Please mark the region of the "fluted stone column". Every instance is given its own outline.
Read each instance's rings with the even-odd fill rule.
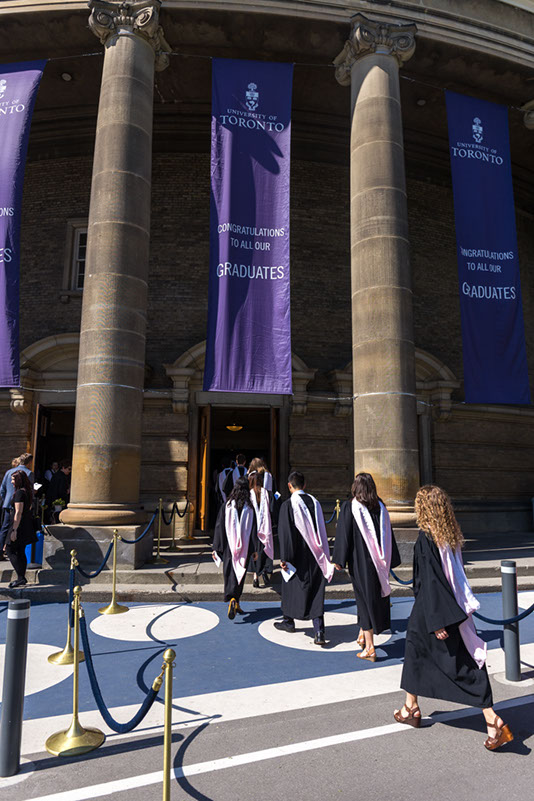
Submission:
[[[145,363],[145,341],[150,220],[152,132],[154,69],[167,66],[166,46],[158,20],[161,0],[147,0],[125,3],[103,0],[90,0],[90,27],[105,46],[105,52],[95,144],[81,328],[71,494],[71,502],[62,515],[62,521],[74,525],[127,525],[140,518],[138,507],[141,445],[141,421]]]
[[[387,503],[394,525],[413,525],[413,500],[419,484],[418,450],[411,278],[408,233],[403,141],[399,83],[399,69],[415,50],[415,25],[393,25],[371,21],[359,14],[353,18],[350,38],[336,61],[336,78],[343,85],[351,85],[351,261],[355,472],[365,470],[374,474],[381,497]]]

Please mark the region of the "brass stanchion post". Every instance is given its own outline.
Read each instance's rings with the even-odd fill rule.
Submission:
[[[171,546],[169,546],[167,550],[170,552],[177,552],[181,550],[181,547],[177,546],[175,541],[177,508],[176,502],[173,506],[172,515],[172,541]]]
[[[95,728],[85,728],[81,726],[78,716],[79,696],[79,623],[81,608],[81,587],[77,586],[74,590],[74,651],[73,692],[73,715],[71,723],[68,729],[51,735],[46,741],[45,746],[47,751],[56,756],[73,756],[85,754],[99,747],[106,740],[103,732]]]
[[[48,662],[52,664],[69,665],[74,663],[74,651],[71,644],[72,632],[70,622],[70,609],[69,611],[68,620],[67,639],[66,644],[63,650],[52,654],[48,658]],[[78,565],[76,549],[70,551],[71,560],[70,569],[73,570]],[[85,657],[83,651],[80,650],[78,656],[78,661],[84,661]]]
[[[171,755],[172,733],[172,692],[174,660],[176,655],[174,649],[167,649],[163,655],[165,671],[164,721],[164,751],[163,774],[163,801],[170,801],[171,795]]]
[[[112,582],[112,598],[110,604],[104,607],[102,607],[97,611],[101,614],[109,615],[114,614],[120,614],[129,611],[129,607],[117,603],[116,598],[116,581],[117,559],[118,530],[114,528],[113,535],[113,559]]]
[[[193,511],[194,513],[194,505],[191,503],[189,503],[187,526],[187,539],[191,540],[195,539],[194,535],[191,530],[191,521],[194,520]]]
[[[335,508],[336,514],[336,521],[338,520],[340,512],[340,500],[338,499],[336,499],[336,504]]]
[[[158,512],[158,527],[157,548],[157,552],[156,556],[152,561],[153,564],[167,564],[168,560],[160,556],[161,524],[162,526],[162,500],[160,497],[159,501]]]

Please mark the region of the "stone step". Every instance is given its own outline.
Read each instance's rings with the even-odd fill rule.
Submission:
[[[221,601],[223,597],[222,583],[209,585],[180,583],[173,585],[169,580],[167,585],[147,585],[117,584],[117,600],[122,603],[141,602],[149,603]],[[11,598],[27,598],[36,602],[59,602],[67,600],[67,590],[66,586],[34,584],[30,583],[23,588],[10,590],[6,587],[0,587],[0,600],[7,600]],[[242,598],[244,602],[265,601],[279,602],[279,589],[277,585],[253,590],[252,584],[247,581]],[[109,587],[92,583],[83,588],[83,601],[90,602],[109,603],[111,594]],[[471,582],[474,593],[499,592],[501,587],[500,578],[488,578],[474,578]],[[348,583],[337,585],[329,585],[326,590],[327,600],[342,599],[353,599],[352,585]],[[534,576],[518,576],[518,587],[519,591],[534,590]],[[411,588],[392,584],[392,596],[397,597],[411,597]]]

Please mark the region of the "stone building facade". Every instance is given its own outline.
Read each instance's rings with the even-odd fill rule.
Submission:
[[[209,527],[209,477],[224,450],[263,451],[282,485],[290,466],[304,470],[310,487],[327,506],[347,494],[355,467],[372,470],[397,526],[413,527],[413,497],[420,483],[437,482],[451,493],[466,531],[531,529],[530,495],[534,495],[534,413],[530,407],[465,405],[454,221],[444,88],[508,105],[529,373],[534,378],[533,111],[534,3],[485,0],[475,5],[456,0],[372,2],[235,0],[231,3],[145,0],[132,2],[65,0],[0,0],[1,62],[48,58],[32,126],[23,202],[21,280],[22,389],[0,391],[0,458],[5,463],[26,447],[36,451],[37,467],[74,451],[72,501],[62,520],[74,531],[104,531],[115,526],[138,528],[159,497],[192,501],[188,527]],[[209,223],[210,65],[211,56],[294,62],[291,197],[291,311],[294,394],[291,398],[201,392],[207,310]],[[230,422],[243,423],[241,433],[228,432]]]

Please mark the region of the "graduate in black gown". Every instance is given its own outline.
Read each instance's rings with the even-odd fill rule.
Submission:
[[[248,469],[248,476],[251,489],[263,488],[268,493],[271,524],[271,529],[275,524],[273,519],[276,511],[275,499],[276,485],[273,477],[269,472],[265,462],[261,457],[256,457],[251,460]],[[259,579],[262,575],[265,585],[269,584],[273,571],[273,561],[264,550],[260,555],[258,562],[252,566],[253,573],[253,587],[260,588]]]
[[[464,540],[447,493],[438,487],[430,485],[421,488],[416,496],[415,507],[418,526],[422,529],[414,549],[414,589],[415,601],[408,623],[404,666],[400,685],[406,692],[406,701],[402,708],[393,714],[398,722],[420,727],[421,713],[417,703],[418,695],[455,702],[481,708],[488,728],[488,736],[484,744],[487,749],[494,750],[513,739],[510,729],[494,711],[491,687],[485,663],[487,645],[478,637],[471,615],[479,606],[466,579],[460,552]]]
[[[331,563],[323,513],[319,504],[313,495],[304,492],[305,482],[302,472],[293,471],[288,478],[288,488],[292,496],[281,505],[278,526],[278,532],[280,547],[280,564],[283,571],[291,565],[297,570],[286,583],[283,579],[282,586],[281,601],[283,620],[275,623],[275,627],[283,631],[295,632],[295,619],[313,621],[315,645],[325,646],[324,607],[325,584],[330,581],[334,572],[334,567]]]
[[[236,466],[229,472],[224,481],[222,489],[225,496],[228,499],[235,483],[239,478],[245,477],[247,473],[246,462],[246,455],[239,453],[236,457]]]
[[[239,604],[245,582],[247,567],[251,559],[257,560],[263,546],[258,539],[256,517],[250,498],[249,482],[247,478],[238,478],[234,485],[227,502],[219,511],[214,532],[213,551],[223,563],[224,591],[224,601],[228,603],[228,618],[233,619],[237,613],[242,614],[243,612]]]
[[[352,580],[357,607],[360,632],[357,642],[363,650],[356,656],[375,662],[374,635],[389,629],[391,624],[389,574],[389,569],[400,564],[400,557],[386,507],[378,497],[374,478],[368,473],[359,473],[354,480],[351,490],[352,499],[342,505],[337,525],[335,543],[332,559],[339,571],[347,565]]]

